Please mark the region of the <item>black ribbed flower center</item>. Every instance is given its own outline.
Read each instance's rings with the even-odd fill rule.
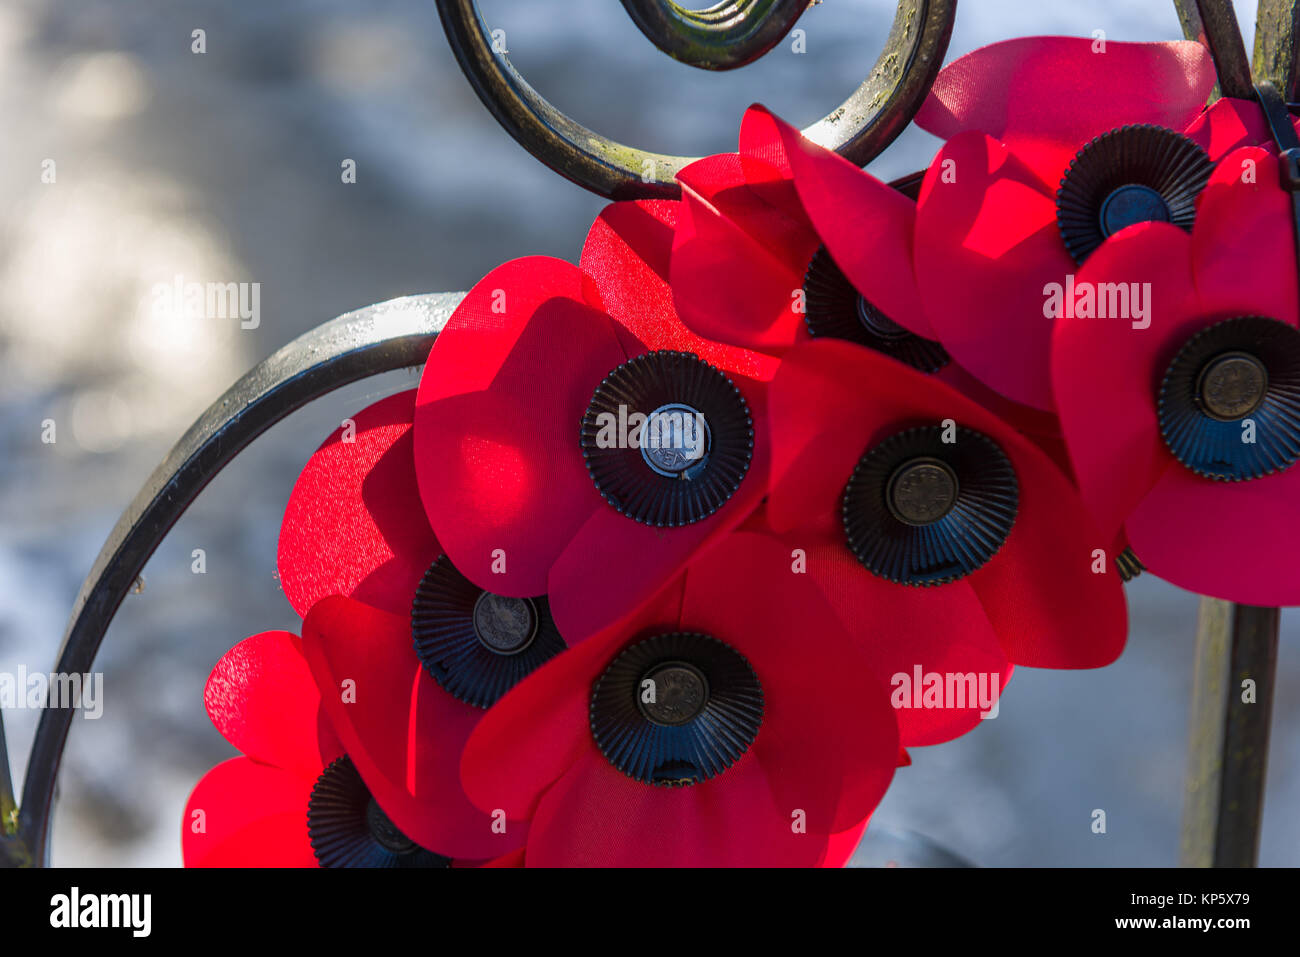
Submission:
[[[842,517],[848,546],[867,569],[885,579],[907,585],[937,585],[957,580],[980,568],[996,554],[1009,535],[1018,511],[1018,483],[1010,460],[990,438],[966,428],[919,427],[897,432],[866,451],[847,484],[842,501]]]
[[[463,576],[444,555],[439,557],[430,567],[418,585],[412,607],[412,638],[418,659],[441,687],[457,698],[479,708],[488,708],[512,687],[567,646],[555,626],[545,596],[522,598],[503,596],[480,589]]]
[[[1172,359],[1160,386],[1157,414],[1163,439],[1172,454],[1188,469],[1211,480],[1246,481],[1288,468],[1300,457],[1300,331],[1290,324],[1264,317],[1242,317],[1220,321],[1191,337]]]
[[[1213,166],[1207,154],[1191,138],[1159,126],[1140,124],[1116,128],[1093,139],[1076,154],[1062,178],[1057,196],[1057,224],[1070,256],[1080,265],[1108,237],[1129,226],[1143,222],[1168,222],[1190,231],[1195,219],[1197,198],[1206,185]]]
[[[833,261],[826,247],[822,245],[810,260],[804,279],[805,325],[813,338],[836,338],[854,342],[901,361],[922,372],[933,373],[947,364],[951,359],[939,343],[913,334],[860,294],[848,278]]]
[[[616,768],[643,783],[665,786],[693,785],[723,772],[743,755],[756,737],[763,718],[763,692],[757,676],[743,656],[724,643],[704,634],[679,632],[655,636],[625,648],[615,657],[593,687],[590,708],[591,733],[599,749]]]
[[[617,511],[641,523],[661,527],[676,527],[694,523],[714,513],[731,498],[748,472],[754,449],[754,425],[745,398],[727,375],[690,353],[663,350],[643,354],[614,369],[597,387],[581,423],[579,442],[590,476],[601,496]]]
[[[426,850],[397,828],[370,793],[350,758],[342,755],[323,770],[312,790],[307,809],[309,839],[314,853],[322,867],[414,867],[437,868],[450,866],[450,859]]]

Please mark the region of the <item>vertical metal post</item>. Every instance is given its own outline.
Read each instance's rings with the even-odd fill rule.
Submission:
[[[1279,609],[1240,605],[1202,597],[1197,631],[1181,848],[1181,865],[1192,867],[1250,867],[1257,863],[1265,786],[1280,619]],[[1289,101],[1295,99],[1300,30],[1300,0],[1259,0],[1252,70],[1245,69],[1245,51],[1230,0],[1174,0],[1187,37],[1204,42],[1214,57],[1222,95],[1254,100],[1253,84],[1271,80]]]
[[[1201,598],[1196,642],[1189,753],[1181,847],[1181,865],[1191,867],[1250,867],[1257,861],[1264,794],[1278,643],[1279,609],[1240,605],[1211,598]]]

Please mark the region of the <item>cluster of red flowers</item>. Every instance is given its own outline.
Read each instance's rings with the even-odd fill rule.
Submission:
[[[438,338],[417,389],[371,405],[326,441],[297,480],[280,534],[279,575],[303,631],[250,637],[221,659],[206,688],[208,714],[241,756],[216,767],[196,787],[186,812],[183,847],[188,865],[843,865],[909,748],[948,741],[976,727],[993,702],[962,688],[1002,688],[1014,667],[1097,668],[1116,659],[1127,634],[1122,580],[1143,568],[1202,593],[1264,605],[1300,601],[1300,577],[1276,558],[1289,543],[1300,442],[1300,354],[1291,206],[1259,107],[1224,98],[1205,110],[1214,73],[1202,46],[1035,38],[986,47],[946,67],[916,122],[947,140],[916,191],[883,184],[757,107],[744,117],[738,153],[708,157],[681,171],[682,200],[612,203],[591,228],[577,265],[538,256],[505,263],[474,286]],[[900,691],[913,676],[939,676],[923,698]]]

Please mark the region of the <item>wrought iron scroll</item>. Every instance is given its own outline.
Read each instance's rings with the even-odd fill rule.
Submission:
[[[694,158],[653,153],[614,142],[572,120],[542,97],[512,66],[506,53],[496,49],[474,0],[437,0],[438,10],[454,54],[479,97],[502,126],[530,153],[566,178],[601,196],[615,199],[676,198],[680,192],[674,176]],[[839,107],[803,131],[812,141],[833,149],[859,166],[865,166],[902,132],[921,105],[943,61],[956,13],[957,0],[900,0],[885,47],[866,79]],[[686,11],[667,0],[623,0],[644,33],[678,59],[703,67],[740,66],[771,47],[777,25],[787,30],[795,21],[790,3],[767,0],[734,0],[703,11]],[[743,9],[750,26],[721,14]],[[727,61],[728,48],[736,61]]]

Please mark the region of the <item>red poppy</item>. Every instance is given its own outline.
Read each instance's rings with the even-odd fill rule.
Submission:
[[[830,151],[807,140],[795,129],[761,107],[751,107],[742,122],[739,153],[707,157],[685,168],[677,177],[684,187],[670,268],[674,300],[684,322],[698,334],[778,356],[792,346],[819,338],[843,338],[880,352],[950,384],[1049,445],[1058,440],[1059,428],[1053,415],[1015,403],[989,389],[955,363],[939,343],[923,309],[912,260],[916,202]]]
[[[1113,537],[1098,532],[1072,483],[1035,445],[981,406],[945,385],[853,344],[827,339],[788,351],[770,388],[770,418],[773,435],[773,481],[765,515],[775,530],[807,551],[810,573],[849,623],[862,607],[881,607],[894,621],[914,623],[910,635],[861,633],[860,641],[873,641],[872,654],[905,674],[917,663],[936,671],[963,670],[982,659],[982,670],[996,672],[1001,655],[1014,664],[1058,668],[1097,667],[1111,662],[1123,649],[1127,614],[1120,578],[1113,573]],[[950,737],[956,715],[935,714],[933,729],[922,712],[909,742],[905,712],[900,712],[905,745]]]
[[[281,530],[279,564],[284,593],[304,619],[304,650],[325,696],[324,705],[353,762],[368,781],[381,782],[389,791],[384,806],[403,831],[424,844],[461,858],[480,859],[496,856],[522,841],[501,836],[501,825],[473,808],[463,794],[456,769],[463,743],[485,709],[521,677],[566,647],[542,594],[521,599],[485,592],[467,581],[443,554],[425,518],[416,483],[412,434],[416,392],[410,391],[379,401],[343,423],[310,459],[294,487]],[[508,822],[509,829],[522,830],[523,822]]]
[[[420,490],[431,525],[452,561],[474,585],[513,597],[547,594],[560,630],[575,639],[598,630],[653,594],[693,554],[715,542],[748,515],[765,494],[768,450],[753,436],[765,434],[763,385],[776,363],[769,357],[705,340],[686,329],[674,311],[666,277],[677,205],[666,201],[608,205],[588,235],[579,266],[541,256],[517,260],[497,268],[474,287],[440,334],[422,376],[415,419],[415,451]],[[676,449],[640,441],[655,428],[676,421],[689,425],[696,440]]]
[[[386,867],[447,866],[456,863],[413,842],[387,815],[391,795],[382,784],[375,790],[357,771],[322,710],[320,696],[308,670],[297,636],[284,632],[267,632],[246,639],[226,654],[216,666],[205,688],[205,706],[217,730],[244,755],[219,764],[202,778],[188,800],[183,823],[182,847],[186,866],[221,867],[381,866]],[[521,850],[492,862],[494,866],[521,866]]]
[[[1141,561],[1156,574],[1188,590],[1242,603],[1276,606],[1300,603],[1300,576],[1287,560],[1300,527],[1300,471],[1291,467],[1300,450],[1300,342],[1292,195],[1279,188],[1280,161],[1273,151],[1248,146],[1223,158],[1204,191],[1191,235],[1162,222],[1132,226],[1107,240],[1080,269],[1077,283],[1082,290],[1148,290],[1149,325],[1113,318],[1092,318],[1100,309],[1080,305],[1058,323],[1053,342],[1052,371],[1063,428],[1084,499],[1104,532],[1124,531]]]
[[[577,645],[516,686],[485,716],[466,748],[461,768],[467,792],[481,806],[532,819],[526,853],[529,866],[707,866],[843,864],[857,831],[885,791],[899,757],[897,727],[888,694],[807,577],[793,572],[790,553],[772,537],[742,530],[727,537],[622,624]]]
[[[1065,37],[1035,37],[996,43],[961,58],[942,70],[916,124],[948,141],[929,167],[919,196],[915,232],[916,273],[923,305],[938,339],[967,370],[1010,399],[1042,409],[1052,408],[1049,356],[1053,318],[1047,293],[1050,284],[1063,284],[1105,237],[1134,222],[1161,219],[1190,230],[1198,195],[1213,164],[1234,147],[1272,142],[1257,104],[1224,98],[1204,109],[1215,79],[1212,62],[1201,43],[1125,43]]]

